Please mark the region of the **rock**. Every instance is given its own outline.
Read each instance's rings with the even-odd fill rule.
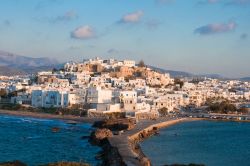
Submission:
[[[104,128],[102,129],[98,129],[91,133],[90,140],[91,143],[99,145],[102,144],[102,143],[105,139],[113,136],[113,133],[108,129]]]
[[[135,120],[131,119],[106,119],[108,120],[99,121],[94,123],[93,127],[100,128],[107,128],[113,131],[130,130],[134,128],[135,126]]]
[[[27,165],[21,162],[16,160],[17,161],[7,162],[0,163],[0,166],[27,166]]]
[[[59,132],[60,130],[60,128],[58,127],[52,127],[51,130],[53,132]]]
[[[144,157],[140,160],[140,164],[143,166],[151,166],[150,160],[146,157]]]

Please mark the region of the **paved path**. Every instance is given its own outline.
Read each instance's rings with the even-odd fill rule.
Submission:
[[[146,120],[138,122],[134,129],[125,132],[120,135],[116,135],[109,139],[110,144],[114,147],[117,147],[120,154],[123,159],[123,160],[127,166],[139,166],[140,164],[138,158],[138,154],[134,153],[131,146],[129,142],[129,137],[153,125],[155,125],[164,122],[169,122],[175,120],[177,120],[177,118],[160,118],[156,120]]]

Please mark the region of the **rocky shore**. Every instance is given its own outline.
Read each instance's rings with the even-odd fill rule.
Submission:
[[[127,119],[113,119],[111,120],[107,120],[99,121],[95,122],[93,126],[98,128],[94,131],[92,132],[89,140],[93,145],[97,145],[101,147],[103,149],[99,157],[103,160],[102,165],[103,166],[126,166],[121,155],[120,154],[118,148],[110,144],[109,138],[110,138],[114,137],[113,132],[116,131],[127,130],[131,129],[131,126],[133,126],[133,122]]]
[[[140,122],[135,126],[132,121],[124,121],[123,119],[124,125],[121,120],[107,120],[100,122],[94,124],[99,127],[91,134],[90,141],[95,144],[102,147],[103,151],[102,156],[103,162],[103,166],[150,166],[152,165],[149,158],[144,154],[140,147],[139,143],[145,139],[151,136],[159,133],[159,129],[165,127],[176,124],[181,122],[188,121],[196,120],[198,119],[188,118],[173,119],[169,118],[161,118],[155,121],[151,120]],[[112,134],[115,130],[116,131],[122,128],[125,131],[120,134],[116,135]],[[126,130],[123,126],[127,126]],[[104,127],[110,127],[108,128]]]

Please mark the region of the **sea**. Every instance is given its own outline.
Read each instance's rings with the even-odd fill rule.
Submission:
[[[188,122],[181,123],[162,129],[158,135],[151,137],[142,142],[140,146],[145,154],[149,157],[151,161],[154,166],[160,166],[178,163],[179,164],[188,164],[190,163],[203,164],[207,166],[250,166],[250,123],[246,122],[236,122],[214,121],[194,121]]]
[[[98,165],[101,161],[95,158],[98,153],[101,149],[96,146],[92,146],[88,141],[88,139],[83,139],[83,136],[89,136],[93,129],[90,124],[83,123],[81,124],[67,124],[66,122],[58,120],[41,119],[11,116],[5,115],[0,115],[0,162],[3,162],[17,160],[21,161],[31,166],[35,166],[48,163],[54,162],[65,161],[84,162],[88,163],[92,165]],[[60,129],[56,132],[51,129],[56,127]]]

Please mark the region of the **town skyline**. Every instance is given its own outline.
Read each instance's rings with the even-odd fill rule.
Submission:
[[[173,70],[184,71],[197,74],[208,74],[212,73],[222,75],[226,77],[246,77],[250,68],[248,64],[249,57],[248,54],[250,50],[248,37],[250,25],[248,21],[250,0],[194,0],[186,2],[178,0],[150,0],[145,2],[141,0],[133,1],[118,1],[112,0],[108,1],[66,1],[62,0],[44,1],[35,0],[31,2],[29,1],[12,0],[12,1],[3,0],[0,14],[0,32],[1,36],[0,43],[1,47],[0,50],[31,57],[49,57],[64,62],[72,60],[77,61],[96,57],[122,59],[134,59],[138,61],[142,59],[148,64],[166,69]]]

